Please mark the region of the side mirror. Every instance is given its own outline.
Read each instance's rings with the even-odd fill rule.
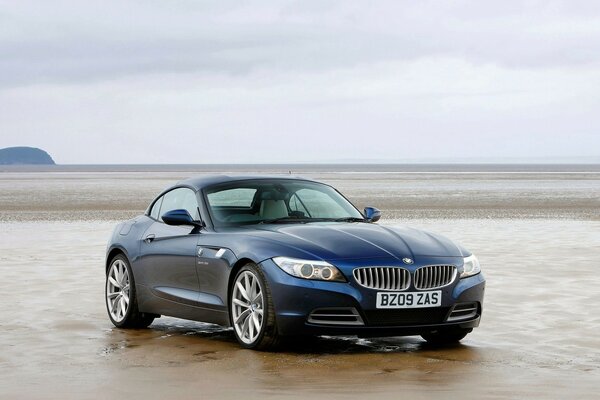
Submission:
[[[365,207],[364,210],[364,214],[366,218],[369,222],[377,222],[381,217],[381,211],[374,207]]]
[[[201,222],[193,220],[193,219],[187,210],[183,209],[178,209],[169,211],[162,215],[162,219],[166,224],[176,226],[184,225],[188,225],[198,227],[202,226]]]

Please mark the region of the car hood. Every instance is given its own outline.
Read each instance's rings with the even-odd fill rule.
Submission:
[[[368,223],[310,223],[308,224],[266,224],[253,227],[256,233],[263,237],[307,252],[319,258],[327,260],[369,258],[386,258],[393,257],[400,259],[407,257],[413,258],[417,256],[446,257],[463,257],[469,255],[466,250],[443,236],[403,226],[385,226]]]

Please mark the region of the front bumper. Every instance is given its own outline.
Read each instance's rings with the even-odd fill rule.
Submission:
[[[352,277],[351,271],[353,267],[368,265],[369,260],[349,260],[340,268],[349,282],[329,282],[300,279],[289,275],[283,271],[270,260],[265,260],[260,265],[268,280],[275,311],[278,330],[281,335],[356,335],[364,337],[405,336],[422,334],[453,327],[468,329],[478,327],[481,318],[485,284],[485,280],[482,274],[463,279],[457,279],[450,285],[442,288],[442,303],[440,307],[415,309],[389,310],[377,309],[375,303],[377,290],[365,288],[357,284]],[[314,310],[325,309],[355,309],[360,315],[362,324],[348,324],[338,323],[334,324],[309,322],[309,317]],[[474,304],[478,310],[472,315],[463,319],[447,321],[456,304]],[[385,264],[378,260],[378,265],[388,265],[393,266],[394,259]],[[432,260],[422,260],[431,264]]]

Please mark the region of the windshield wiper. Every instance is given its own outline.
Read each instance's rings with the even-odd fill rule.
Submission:
[[[340,218],[312,218],[315,220],[319,219],[319,222],[366,222],[368,221],[364,218],[352,217],[344,217]]]
[[[257,223],[261,224],[267,224],[285,222],[295,222],[306,223],[306,219],[304,218],[286,216],[287,217],[285,217],[276,218],[263,220]]]
[[[366,219],[357,217],[344,217],[340,218],[335,218],[329,219],[329,220],[337,222],[366,222]]]
[[[300,223],[319,222],[366,222],[366,219],[362,218],[354,217],[330,218],[308,218],[287,216],[278,218],[270,219],[260,221],[259,224],[266,224],[288,222],[296,222]]]

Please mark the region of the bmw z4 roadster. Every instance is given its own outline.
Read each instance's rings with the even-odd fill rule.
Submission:
[[[153,200],[145,214],[117,225],[107,248],[105,298],[109,318],[115,326],[122,328],[144,328],[163,315],[230,326],[242,347],[257,349],[270,349],[283,338],[295,335],[353,335],[369,337],[421,335],[428,343],[443,344],[460,341],[480,323],[485,282],[478,260],[472,253],[445,237],[410,228],[377,225],[381,212],[368,206],[362,214],[332,186],[304,179],[281,177],[238,177],[216,176],[185,180],[166,190]]]

